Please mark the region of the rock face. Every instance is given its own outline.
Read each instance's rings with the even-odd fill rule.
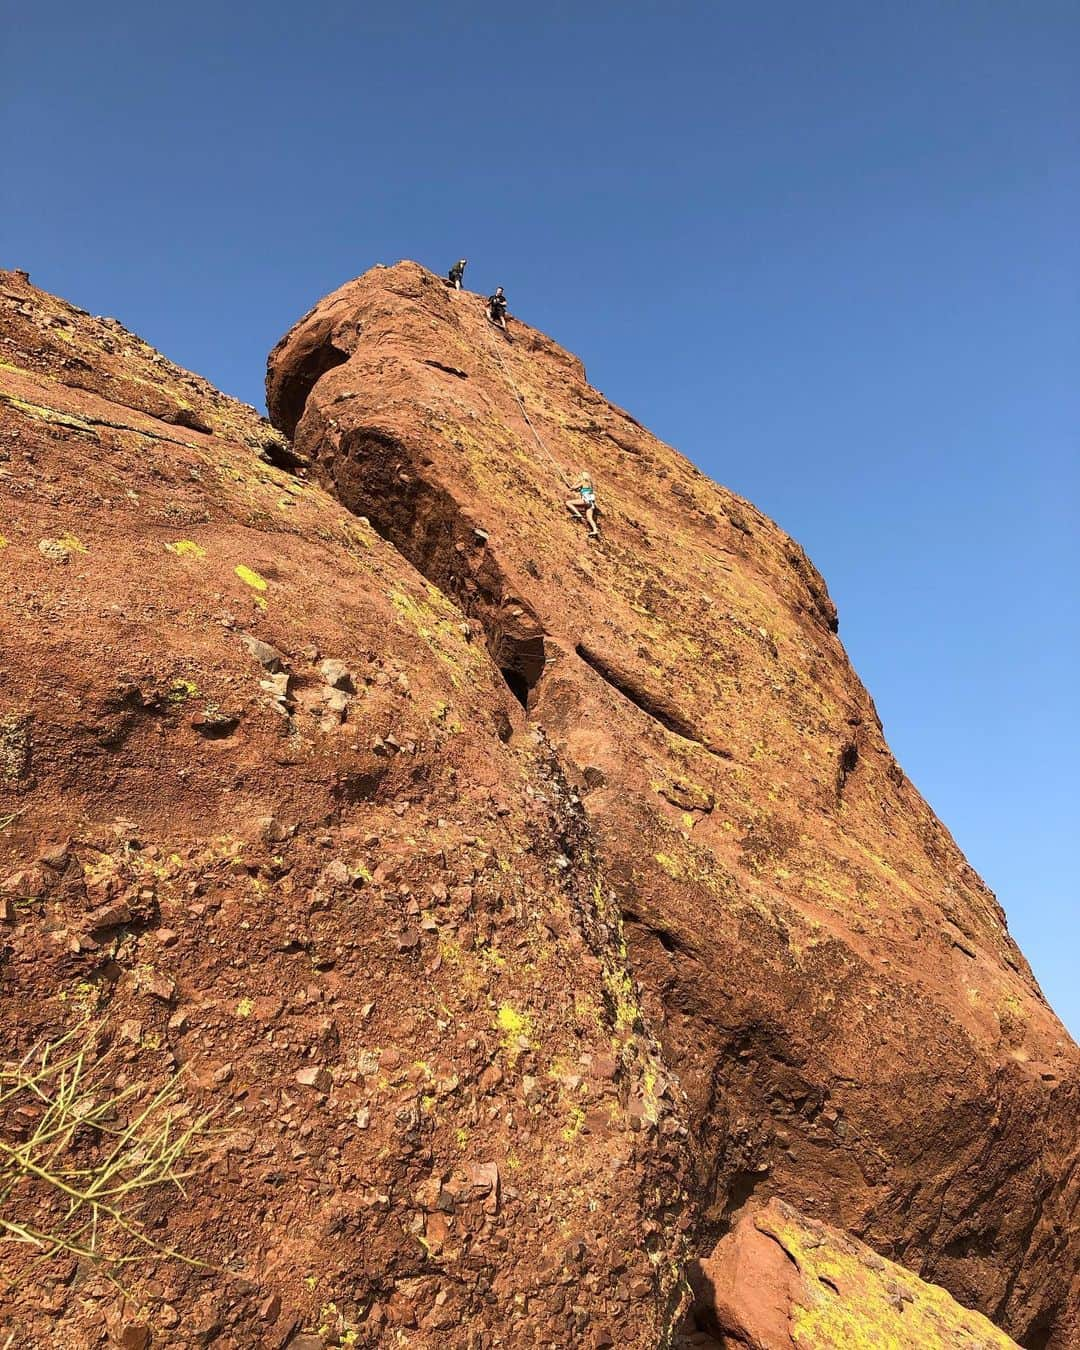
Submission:
[[[747,503],[718,487],[587,384],[580,362],[519,322],[508,342],[486,323],[480,298],[450,290],[413,263],[368,273],[322,301],[270,354],[267,387],[271,418],[341,502],[364,517],[483,630],[489,654],[533,726],[542,727],[581,797],[626,924],[632,968],[646,990],[646,1011],[687,1094],[702,1240],[721,1234],[745,1200],[785,1195],[936,1280],[1029,1345],[1068,1344],[1074,1325],[1077,1051],[1044,1001],[995,901],[891,756],[871,701],[847,663],[827,587],[797,544]],[[562,504],[582,467],[598,481],[604,539],[592,542]]]
[[[487,328],[479,300],[408,264],[367,274],[312,310],[271,355],[268,401],[279,431],[123,330],[0,272],[0,969],[7,1035],[0,1070],[0,1227],[5,1237],[0,1342],[15,1345],[261,1346],[654,1347],[764,1331],[723,1272],[777,1253],[803,1282],[772,1285],[796,1346],[882,1344],[892,1295],[964,1345],[1008,1343],[910,1272],[934,1278],[1031,1348],[1072,1345],[1077,1062],[986,891],[895,764],[838,641],[828,592],[796,544],[591,391],[575,358],[516,323],[511,344]],[[604,539],[592,544],[563,507],[565,475],[585,465],[599,481]],[[883,1263],[824,1219],[909,1268],[879,1277]]]
[[[55,1261],[37,1264],[40,1246],[4,1241],[0,1342],[22,1347],[87,1346],[153,1331],[154,1345],[658,1346],[679,1314],[691,1208],[682,1096],[643,1018],[609,884],[578,795],[459,611],[374,532],[319,489],[260,456],[292,464],[258,416],[166,363],[131,335],[0,273],[1,686],[0,704],[0,932],[5,1020],[0,1139],[27,1159],[0,1151],[0,1223],[70,1243]],[[29,1167],[100,1169],[114,1126],[171,1083],[182,1129],[214,1112],[174,1162],[186,1194],[168,1182],[112,1200],[145,1242],[101,1216],[100,1262],[133,1297],[128,1308],[87,1258],[89,1204],[68,1224],[57,1188]],[[46,1102],[26,1085],[48,1044],[61,1065],[94,1034],[82,1088],[65,1109],[57,1078],[43,1077],[53,1122],[109,1107],[102,1131],[79,1127],[52,1163],[54,1136],[37,1141]],[[161,413],[189,403],[188,424],[164,422]],[[39,551],[40,538],[60,540],[59,557]]]

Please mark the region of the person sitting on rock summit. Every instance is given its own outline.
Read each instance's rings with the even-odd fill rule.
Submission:
[[[572,515],[588,524],[590,537],[598,537],[600,533],[595,518],[595,513],[597,508],[595,488],[588,472],[582,471],[579,477],[579,481],[574,490],[578,495],[566,501],[565,505]],[[581,507],[586,514],[581,515]]]
[[[507,327],[506,322],[507,302],[503,289],[500,285],[489,298],[487,312],[488,319],[506,331]]]
[[[467,259],[461,258],[451,268],[448,274],[448,281],[456,290],[461,290],[464,271],[467,265]]]

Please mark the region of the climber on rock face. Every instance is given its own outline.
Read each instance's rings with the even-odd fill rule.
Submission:
[[[588,524],[590,537],[598,537],[600,533],[595,518],[597,508],[595,488],[588,472],[582,471],[579,477],[579,481],[574,490],[578,495],[566,501],[565,505],[574,517]],[[584,517],[581,513],[584,508]]]
[[[496,324],[506,331],[507,327],[506,322],[507,303],[503,289],[500,285],[488,299],[487,316],[491,322]]]
[[[451,268],[448,274],[448,281],[456,290],[461,290],[464,272],[467,265],[467,259],[461,258]]]

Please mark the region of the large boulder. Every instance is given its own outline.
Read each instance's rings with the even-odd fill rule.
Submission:
[[[774,1198],[760,1212],[745,1212],[709,1258],[694,1264],[689,1275],[696,1295],[683,1342],[693,1342],[692,1327],[710,1334],[712,1342],[723,1350],[853,1350],[890,1347],[935,1350],[1015,1350],[1015,1343],[979,1313],[961,1307],[952,1297],[834,1228],[808,1219],[786,1203]]]

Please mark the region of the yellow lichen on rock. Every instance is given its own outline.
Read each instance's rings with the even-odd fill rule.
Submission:
[[[165,545],[166,550],[171,552],[180,557],[189,557],[200,559],[206,557],[206,551],[193,540],[182,539]]]
[[[267,582],[259,573],[245,565],[241,564],[235,567],[235,574],[247,585],[260,592],[267,591]]]
[[[726,1344],[752,1345],[764,1350],[902,1350],[1015,1350],[1015,1343],[979,1313],[961,1306],[943,1289],[884,1258],[843,1231],[809,1218],[775,1197],[763,1208],[744,1214],[707,1259],[692,1266],[689,1273],[695,1297],[690,1322],[713,1333],[722,1328]]]
[[[959,1305],[946,1290],[923,1280],[905,1268],[881,1258],[869,1248],[842,1233],[806,1219],[787,1206],[772,1205],[756,1218],[757,1229],[775,1239],[798,1265],[806,1298],[791,1309],[791,1337],[800,1350],[912,1350],[1015,1350],[1015,1342],[979,1313]]]
[[[522,1041],[528,1042],[532,1038],[533,1030],[531,1018],[508,1003],[504,1003],[499,1007],[496,1017],[496,1025],[503,1034],[502,1044],[504,1050],[512,1060],[516,1060],[522,1048]]]

